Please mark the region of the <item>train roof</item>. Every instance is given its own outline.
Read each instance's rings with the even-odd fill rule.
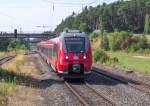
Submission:
[[[59,39],[59,37],[55,37],[57,38],[50,39],[46,42],[53,42],[57,43]]]
[[[71,36],[80,37],[88,37],[86,33],[85,32],[81,32],[78,30],[67,30],[61,33],[61,37],[73,37]]]
[[[39,45],[44,44],[48,42],[46,41],[42,41],[37,44]]]
[[[42,46],[51,46],[55,43],[58,43],[59,39],[59,37],[58,37],[44,41],[39,42],[37,45]]]
[[[86,33],[85,32],[81,32],[78,30],[67,30],[63,32],[60,34],[61,35],[52,39],[50,39],[46,41],[42,41],[39,43],[37,44],[40,45],[53,45],[54,43],[58,43],[59,41],[59,39],[66,37],[73,37],[71,36],[78,37],[88,37]]]

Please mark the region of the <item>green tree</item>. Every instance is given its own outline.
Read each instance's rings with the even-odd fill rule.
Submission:
[[[86,23],[81,23],[79,29],[81,30],[79,31],[85,32],[89,32],[88,27]]]
[[[101,48],[105,50],[109,50],[109,42],[108,38],[106,34],[103,34],[101,38]]]
[[[4,51],[5,50],[6,52],[7,49],[8,44],[9,46],[10,39],[6,38],[0,38],[0,51]]]
[[[10,50],[23,49],[23,50],[28,48],[22,43],[21,44],[21,40],[19,39],[11,39],[11,41],[10,41],[8,46],[7,49]]]
[[[145,16],[150,13],[150,0],[131,0],[127,1],[123,0],[121,0],[108,4],[104,3],[103,5],[99,5],[95,7],[89,6],[91,7],[85,7],[82,12],[78,14],[78,15],[74,13],[68,17],[64,20],[56,27],[55,32],[59,32],[63,31],[63,29],[67,27],[70,28],[85,29],[83,30],[85,31],[92,32],[99,27],[101,27],[104,29],[102,30],[107,30],[108,32],[112,32],[116,29],[118,29],[118,31],[131,31],[135,33],[142,33],[144,32],[145,20]],[[81,26],[86,26],[84,25],[85,23],[87,27],[83,27],[81,28]],[[87,28],[89,29],[86,29]]]
[[[144,30],[145,34],[146,34],[150,33],[150,15],[146,15],[145,19],[145,23]]]

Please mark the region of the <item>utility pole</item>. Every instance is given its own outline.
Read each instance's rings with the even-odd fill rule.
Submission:
[[[20,26],[20,35],[22,32],[22,28]]]
[[[30,51],[30,35],[28,35],[27,42],[28,48]]]

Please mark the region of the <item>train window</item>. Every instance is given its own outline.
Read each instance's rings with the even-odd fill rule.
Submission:
[[[84,52],[85,50],[85,38],[81,37],[66,37],[65,40],[66,48],[68,52],[76,52],[74,53]]]
[[[50,48],[48,48],[48,55],[51,56],[52,56],[52,49]]]
[[[53,56],[57,58],[57,48],[58,50],[56,43],[53,48]]]
[[[47,48],[43,48],[43,53],[46,55],[48,55],[48,49]]]

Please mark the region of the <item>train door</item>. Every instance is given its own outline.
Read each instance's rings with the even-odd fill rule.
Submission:
[[[53,54],[54,60],[53,61],[55,65],[55,69],[57,65],[58,52],[58,48],[57,44],[54,44],[53,49]]]

